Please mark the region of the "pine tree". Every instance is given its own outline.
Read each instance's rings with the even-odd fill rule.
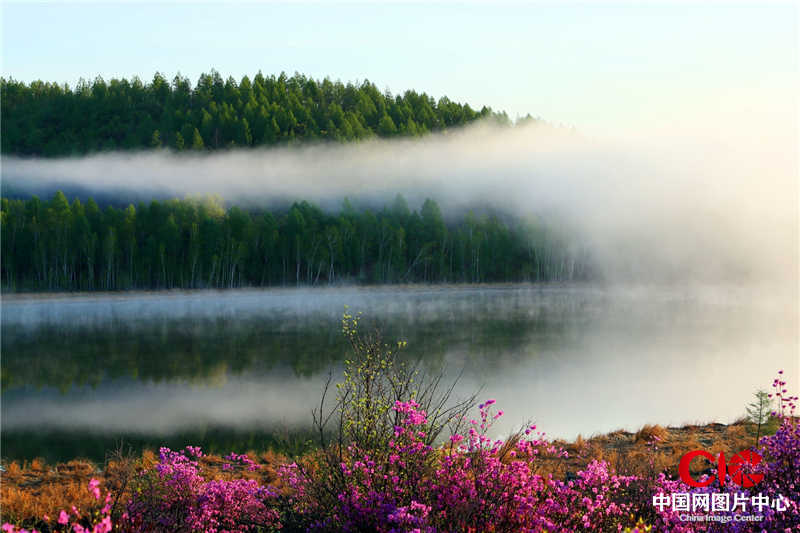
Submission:
[[[153,133],[151,138],[150,145],[150,146],[154,148],[158,148],[162,146],[162,143],[160,131],[156,129]]]
[[[381,119],[378,125],[377,132],[382,136],[389,136],[393,135],[397,133],[397,128],[390,116],[384,115]]]
[[[192,145],[192,149],[199,151],[204,150],[204,144],[203,139],[199,132],[197,128],[195,128],[193,134]]]
[[[768,422],[771,413],[772,401],[768,393],[762,390],[758,390],[754,395],[756,400],[749,404],[746,409],[749,420],[757,426],[756,439],[756,446],[758,442],[761,435],[761,427]]]

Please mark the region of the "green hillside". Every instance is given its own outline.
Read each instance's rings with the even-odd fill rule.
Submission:
[[[374,137],[417,136],[464,125],[482,118],[492,118],[502,123],[509,123],[506,113],[496,113],[487,107],[477,110],[443,96],[437,100],[427,94],[410,91],[395,96],[381,91],[369,80],[358,84],[309,78],[301,74],[245,77],[237,81],[230,76],[226,81],[213,69],[210,74],[202,74],[194,87],[188,79],[177,75],[170,81],[158,72],[148,84],[137,78],[104,80],[99,77],[92,82],[81,82],[74,88],[56,83],[36,81],[29,84],[5,78],[0,79],[2,102],[2,153],[7,154],[45,156],[75,155],[108,150],[126,150],[167,147],[177,150],[213,150],[233,147],[266,146],[317,140],[344,142]]]

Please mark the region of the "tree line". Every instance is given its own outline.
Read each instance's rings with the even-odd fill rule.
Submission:
[[[50,200],[1,198],[2,258],[0,265],[3,287],[7,290],[98,290],[199,288],[356,283],[559,281],[587,279],[593,274],[587,252],[568,244],[566,236],[542,222],[524,221],[489,213],[480,215],[470,212],[445,220],[436,201],[427,198],[418,210],[411,210],[402,195],[379,210],[355,208],[346,198],[339,213],[328,213],[307,201],[297,202],[283,210],[224,208],[218,197],[150,202],[120,209],[110,205],[102,209],[91,197],[84,204],[77,198],[70,204],[64,194],[58,191]]]
[[[99,76],[91,83],[81,80],[74,89],[65,84],[37,81],[28,83],[0,77],[0,101],[2,116],[2,152],[17,155],[56,156],[82,154],[98,151],[168,147],[174,150],[213,150],[234,147],[274,145],[311,140],[349,141],[373,137],[414,136],[461,126],[482,118],[490,118],[501,123],[510,123],[506,113],[496,113],[487,107],[477,110],[442,96],[438,101],[426,94],[410,91],[394,96],[389,91],[381,92],[369,80],[356,84],[324,79],[320,81],[300,74],[263,76],[260,72],[251,80],[247,75],[238,81],[231,77],[225,80],[213,69],[209,74],[201,74],[194,88],[186,77],[177,74],[171,82],[157,72],[150,83],[144,83],[138,78],[105,80]]]

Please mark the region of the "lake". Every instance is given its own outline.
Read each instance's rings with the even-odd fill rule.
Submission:
[[[362,328],[379,327],[387,341],[407,340],[404,358],[419,359],[426,370],[461,377],[456,390],[461,396],[481,388],[480,398],[494,398],[505,412],[495,429],[500,435],[531,419],[551,437],[570,438],[623,428],[634,431],[646,423],[730,422],[743,415],[757,388],[768,389],[777,370],[784,369],[793,381],[798,374],[797,300],[793,293],[751,287],[695,286],[500,285],[496,286],[398,286],[370,288],[289,289],[59,295],[4,295],[2,306],[2,454],[4,459],[40,457],[58,461],[79,455],[98,459],[121,443],[142,446],[201,444],[212,451],[259,449],[267,445],[302,446],[329,371],[338,375],[348,348],[341,332],[341,316],[347,304],[351,313],[363,312]]]

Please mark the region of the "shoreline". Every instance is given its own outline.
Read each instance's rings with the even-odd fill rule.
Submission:
[[[309,285],[290,286],[286,285],[219,288],[124,289],[113,291],[12,291],[4,290],[0,291],[0,302],[5,301],[11,302],[18,301],[72,299],[80,299],[97,297],[112,298],[116,297],[121,298],[143,296],[210,294],[216,293],[227,294],[263,292],[287,293],[304,291],[317,292],[327,292],[352,290],[353,292],[364,291],[374,292],[383,289],[414,291],[445,289],[479,289],[483,290],[502,289],[589,287],[604,288],[610,286],[606,281],[580,281],[550,282],[508,282],[486,283],[439,283],[365,284]]]
[[[593,460],[606,460],[618,470],[636,470],[642,465],[631,464],[642,454],[653,454],[658,460],[655,465],[677,473],[678,459],[685,453],[694,449],[706,449],[712,451],[725,451],[732,454],[755,446],[756,427],[750,422],[742,418],[729,424],[714,422],[677,426],[645,425],[636,432],[621,429],[584,438],[580,434],[575,440],[553,439],[545,437],[546,440],[564,448],[570,455],[552,473],[568,477],[568,472],[581,469]],[[84,473],[87,481],[92,476],[105,476],[100,462],[79,456],[49,464],[41,458],[25,459],[1,458],[0,463],[4,469],[0,476],[6,482],[2,485],[24,487],[56,482],[63,477],[60,473],[77,469]],[[288,459],[293,453],[288,454],[278,446],[265,446],[261,449],[253,448],[246,450],[252,456]],[[158,451],[148,446],[137,450],[129,449],[127,454],[136,457],[155,456]],[[777,428],[777,419],[773,419],[761,428],[761,436],[773,434]],[[8,478],[22,476],[28,480],[20,483]],[[106,463],[118,450],[108,449]],[[314,446],[301,454],[313,453],[318,448]],[[216,454],[210,453],[207,457],[214,458]],[[75,475],[70,474],[69,479],[74,480]]]

